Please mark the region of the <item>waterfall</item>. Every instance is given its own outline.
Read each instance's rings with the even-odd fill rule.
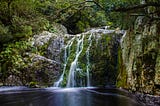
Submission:
[[[120,44],[122,44],[122,42],[123,42],[125,37],[127,33],[127,31],[125,31],[124,30],[123,35],[120,41]]]
[[[74,36],[67,44],[64,48],[64,63],[63,72],[58,80],[58,82],[57,80],[54,84],[54,87],[59,87],[62,82],[63,81],[66,68],[68,62],[68,58],[70,54],[70,49],[72,45],[75,38]],[[68,52],[67,50],[68,48]]]
[[[80,87],[87,86],[87,87],[91,86],[91,81],[90,83],[91,77],[90,71],[94,71],[92,65],[95,62],[92,60],[90,60],[90,57],[93,56],[93,52],[91,52],[91,50],[94,51],[93,46],[95,49],[96,50],[101,50],[96,48],[99,48],[99,40],[105,39],[102,41],[106,40],[105,36],[107,36],[110,34],[114,33],[119,34],[123,34],[122,38],[119,42],[123,42],[123,39],[126,35],[126,31],[117,29],[118,30],[108,30],[109,27],[107,25],[106,27],[98,29],[91,29],[91,30],[81,34],[73,35],[72,39],[70,39],[64,48],[64,57],[62,73],[59,79],[54,83],[54,87],[59,87],[63,86],[70,87]],[[108,52],[109,51],[105,51],[107,56],[111,54],[107,54]],[[106,48],[106,46],[108,44],[104,44]],[[109,58],[108,60],[105,61],[109,61]],[[112,35],[113,37],[115,36],[113,35]],[[103,45],[103,43],[100,44]],[[97,54],[96,54],[97,56],[99,55]],[[110,35],[109,37],[111,37]],[[104,49],[105,50],[105,47]],[[93,76],[93,73],[92,74]]]
[[[92,46],[92,39],[91,39],[93,35],[93,33],[91,33],[88,40],[89,45],[86,51],[87,64],[86,68],[87,80],[87,87],[91,86],[90,85],[90,77],[89,73],[90,69],[90,65],[89,56],[91,55],[89,55],[91,44]]]
[[[77,42],[76,55],[74,60],[71,64],[70,68],[67,82],[67,86],[65,87],[74,87],[75,85],[75,72],[77,68],[78,62],[78,58],[80,55],[83,49],[83,42],[84,36],[83,34],[81,39],[80,40],[81,35],[77,37]]]

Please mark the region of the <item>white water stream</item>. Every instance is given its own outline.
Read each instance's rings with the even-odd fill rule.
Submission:
[[[71,64],[70,68],[67,82],[67,86],[65,87],[74,87],[76,82],[75,81],[75,71],[77,68],[78,63],[78,59],[83,49],[83,45],[84,35],[83,34],[77,37],[77,44],[76,55],[74,60]]]
[[[125,37],[126,33],[124,30],[108,30],[108,26],[104,28],[94,29],[93,29],[85,33],[74,35],[74,37],[70,40],[69,40],[67,44],[64,48],[64,60],[63,71],[59,79],[54,83],[54,87],[60,87],[62,86],[62,82],[66,80],[66,87],[74,87],[81,86],[79,87],[85,86],[90,87],[91,85],[90,79],[91,81],[90,74],[91,70],[90,57],[90,49],[92,45],[92,39],[95,39],[96,41],[96,43],[98,43],[98,39],[102,37],[100,36],[103,34],[115,33],[119,33],[123,34],[122,38],[120,42],[122,42],[124,37]],[[80,68],[79,64],[77,63],[79,62],[78,60],[80,56],[83,51],[84,45],[84,38],[88,38],[87,47],[86,52],[85,50],[86,56],[86,66],[85,70]],[[77,41],[76,49],[75,54],[75,56],[73,60],[69,65],[68,61],[70,57],[71,47],[73,43],[76,39]],[[67,78],[65,79],[64,80],[64,75]],[[66,69],[67,67],[69,68],[68,70]],[[68,67],[69,66],[71,67]]]
[[[72,45],[75,38],[74,36],[67,44],[64,49],[64,63],[63,72],[58,80],[58,82],[57,80],[54,84],[54,87],[59,87],[62,82],[63,81],[66,68],[68,62],[68,58],[70,54],[70,49]]]
[[[90,67],[90,63],[89,59],[90,53],[90,48],[92,44],[92,39],[91,39],[93,35],[93,33],[91,33],[88,40],[89,45],[86,51],[87,64],[86,68],[87,80],[87,87],[91,86],[90,85],[90,73],[89,75]]]

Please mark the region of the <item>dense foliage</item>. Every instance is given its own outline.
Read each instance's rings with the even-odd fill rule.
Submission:
[[[130,4],[134,4],[137,3],[137,0],[128,1],[124,0],[95,0],[99,5],[98,5],[91,1],[78,0],[74,1],[66,0],[68,1],[62,0],[25,0],[27,1],[21,0],[1,0],[0,5],[0,30],[1,28],[0,35],[1,39],[0,40],[1,45],[10,41],[16,41],[30,36],[43,30],[48,30],[52,27],[51,23],[54,21],[64,24],[68,29],[69,33],[78,33],[83,31],[88,28],[106,25],[110,25],[116,21],[118,17],[123,17],[124,15],[125,14],[109,13],[112,9],[116,7],[127,6]],[[98,6],[101,5],[105,10],[105,11],[101,8]]]
[[[27,54],[27,51],[33,51],[34,53],[35,49],[29,42],[23,41],[19,41],[21,42],[16,42],[13,44],[14,43],[8,44],[8,45],[5,49],[5,50],[0,53],[0,58],[1,68],[0,73],[4,73],[1,76],[2,83],[5,79],[6,78],[10,76],[8,75],[16,75],[20,77],[23,77],[22,73],[20,73],[20,71],[23,72],[28,67],[28,63],[29,63],[32,61],[28,59],[30,58],[26,58],[30,55]]]

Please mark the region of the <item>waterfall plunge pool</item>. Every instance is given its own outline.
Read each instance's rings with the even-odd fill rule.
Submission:
[[[100,88],[92,87],[72,88],[56,88],[54,87],[42,89],[36,88],[16,87],[8,87],[6,88],[0,88],[0,106],[142,106],[142,104],[136,100],[136,98],[132,95],[126,91],[122,89],[112,88]]]

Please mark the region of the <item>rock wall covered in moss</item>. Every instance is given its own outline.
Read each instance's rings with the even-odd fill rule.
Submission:
[[[64,49],[62,54],[64,54],[63,62],[64,62],[62,71],[63,70],[62,74],[57,82],[55,82],[55,86],[72,87],[93,86],[98,86],[115,85],[117,77],[118,61],[118,54],[119,46],[120,39],[124,32],[122,31],[123,32],[120,31],[119,33],[114,30],[110,30],[102,28],[96,28],[89,31],[85,32],[84,33],[71,36],[66,36],[64,43]],[[72,41],[70,39],[74,39],[71,45],[69,47],[68,42]],[[67,61],[67,62],[64,61],[68,60]]]
[[[21,85],[27,86],[25,85],[32,87],[42,87],[53,86],[54,81],[57,79],[60,74],[61,66],[61,60],[60,56],[61,52],[61,48],[63,47],[63,36],[67,33],[65,28],[61,25],[57,24],[55,24],[55,28],[53,28],[57,31],[53,33],[45,31],[32,37],[25,41],[16,42],[16,43],[11,45],[3,52],[1,52],[0,57],[1,61],[0,62],[0,85],[15,86],[23,86]],[[7,54],[8,50],[9,48],[9,53]]]
[[[138,16],[135,22],[134,28],[132,30],[128,30],[126,35],[122,37],[121,47],[121,51],[120,51],[122,56],[120,57],[121,63],[119,64],[121,69],[120,70],[120,74],[118,78],[117,85],[125,87],[132,90],[133,91],[138,91],[146,93],[155,94],[160,94],[160,45],[160,21],[153,18],[160,16],[157,14],[152,14],[152,18],[149,18],[145,16]],[[153,11],[158,11],[158,9],[154,9]],[[147,10],[149,11],[149,7]]]

